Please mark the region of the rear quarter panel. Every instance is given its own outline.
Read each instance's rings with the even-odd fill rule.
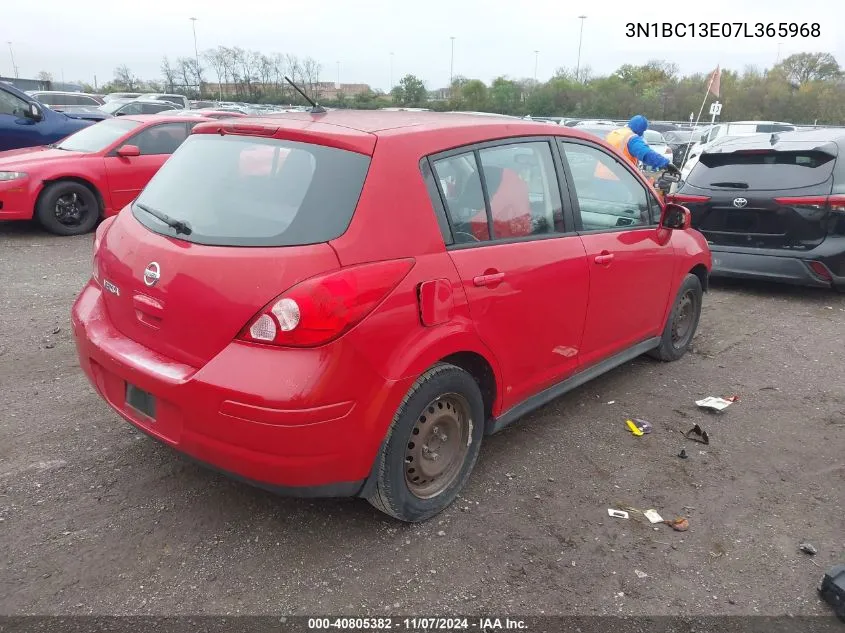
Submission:
[[[414,379],[442,358],[460,352],[472,352],[485,358],[492,368],[498,385],[501,381],[498,365],[491,351],[481,342],[469,313],[468,303],[460,279],[447,251],[419,165],[422,154],[419,148],[398,137],[379,137],[358,207],[348,229],[342,236],[332,242],[342,266],[389,259],[413,258],[416,265],[379,307],[345,337],[385,379],[399,381]],[[417,290],[422,282],[435,279],[449,280],[453,302],[450,321],[434,326],[422,326]]]

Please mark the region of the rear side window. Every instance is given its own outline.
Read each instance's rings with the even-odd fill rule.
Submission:
[[[540,141],[500,145],[436,160],[433,164],[456,244],[527,237],[564,231],[560,194],[549,142]]]
[[[479,169],[473,151],[435,161],[433,166],[445,203],[455,243],[467,243],[490,240],[488,220]]]
[[[494,240],[545,234],[563,230],[562,209],[556,174],[549,144],[544,141],[500,146],[481,150],[479,153],[488,193]]]
[[[202,244],[236,246],[287,246],[320,243],[335,239],[345,232],[351,220],[363,187],[370,161],[369,157],[353,152],[306,143],[232,135],[192,135],[156,174],[140,195],[133,210],[135,217],[150,229],[173,237],[174,230],[137,207],[142,205],[189,224],[192,234],[175,236],[179,239]]]
[[[704,153],[689,175],[687,182],[696,187],[706,189],[717,189],[722,188],[764,190],[779,190],[808,187],[825,182],[830,178],[836,159],[827,153],[809,150],[810,151],[759,151],[720,153]]]
[[[141,103],[141,110],[143,114],[155,114],[160,112],[174,109],[172,104],[167,103]]]

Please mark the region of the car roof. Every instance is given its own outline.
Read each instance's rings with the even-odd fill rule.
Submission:
[[[758,120],[747,120],[745,121],[730,121],[721,124],[724,125],[729,125],[744,124],[742,125],[756,124],[754,125],[761,124],[770,125],[772,124],[793,126],[793,124],[785,122],[776,121]]]
[[[53,94],[70,95],[93,96],[99,96],[92,93],[88,93],[79,91],[67,91],[45,90],[36,90],[32,91],[28,91],[28,94]]]
[[[123,120],[127,120],[139,122],[143,124],[150,123],[166,123],[170,122],[177,123],[185,123],[186,121],[195,120],[199,122],[212,122],[216,120],[208,117],[204,117],[199,115],[191,117],[183,115],[179,116],[175,115],[149,114],[140,114],[138,115],[126,115],[116,118]]]
[[[435,153],[453,147],[503,138],[526,136],[567,135],[595,141],[593,136],[550,123],[513,118],[485,117],[470,114],[377,110],[371,111],[335,110],[320,114],[304,112],[272,114],[217,121],[195,127],[194,133],[212,133],[225,130],[235,134],[255,134],[267,137],[275,135],[280,127],[285,129],[285,138],[307,142],[317,136],[327,145],[367,154],[371,153],[375,145],[376,138],[393,139],[399,138],[414,139],[423,154]]]

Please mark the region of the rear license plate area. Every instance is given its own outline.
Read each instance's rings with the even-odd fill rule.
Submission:
[[[125,400],[127,405],[150,419],[155,420],[156,416],[156,400],[154,396],[148,392],[144,391],[129,383],[126,383],[126,393]]]

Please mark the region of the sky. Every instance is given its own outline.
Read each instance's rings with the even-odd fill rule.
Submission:
[[[322,66],[322,81],[337,81],[345,83],[365,83],[385,91],[408,72],[422,78],[430,90],[448,85],[451,73],[489,81],[500,75],[527,79],[536,75],[542,82],[561,67],[575,68],[578,59],[580,15],[585,15],[580,62],[595,74],[608,74],[624,63],[640,64],[656,58],[676,63],[682,73],[709,72],[717,65],[741,71],[748,64],[764,68],[795,52],[830,52],[845,66],[845,3],[832,0],[709,0],[705,3],[648,1],[644,9],[629,0],[603,0],[599,4],[543,0],[427,0],[423,2],[379,0],[260,1],[241,9],[233,0],[146,0],[139,5],[125,2],[97,3],[82,11],[81,4],[59,0],[20,2],[4,0],[0,20],[0,76],[14,76],[7,41],[11,46],[20,77],[33,77],[41,70],[50,72],[56,80],[110,81],[115,67],[125,63],[140,78],[160,80],[161,57],[193,56],[194,48],[190,17],[196,17],[197,44],[200,51],[220,45],[314,57]],[[627,22],[679,22],[749,22],[775,22],[820,23],[819,38],[626,38]]]

